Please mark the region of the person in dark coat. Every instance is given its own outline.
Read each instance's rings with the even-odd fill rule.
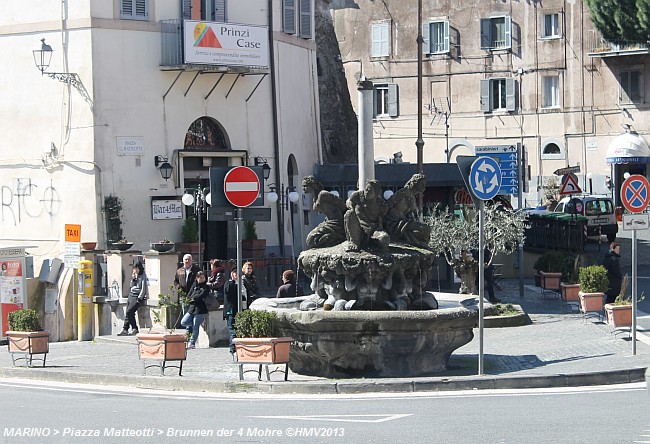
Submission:
[[[130,290],[128,297],[125,319],[122,330],[117,336],[135,335],[139,332],[136,319],[137,309],[143,304],[147,297],[147,282],[144,265],[139,261],[134,264]],[[129,327],[133,330],[129,333]]]
[[[610,250],[605,254],[602,265],[606,268],[608,279],[608,290],[605,292],[606,296],[606,303],[613,303],[621,291],[622,281],[622,276],[620,266],[620,245],[617,241],[610,244]]]
[[[222,265],[222,261],[218,259],[213,259],[211,262],[211,272],[208,278],[207,282],[208,288],[212,291],[216,292],[218,301],[223,304],[224,295],[223,293],[225,284],[227,279],[225,270]]]
[[[484,264],[485,262],[484,275],[485,284],[484,288],[488,295],[489,302],[495,304],[502,301],[494,296],[494,267],[491,262],[491,252],[486,248],[484,251]],[[477,262],[479,258],[479,252],[476,250],[472,250],[472,256]],[[478,289],[479,283],[479,276],[477,272],[476,281],[477,290]]]
[[[199,271],[196,276],[196,279],[189,291],[187,296],[190,301],[186,312],[181,321],[181,325],[186,328],[190,338],[187,348],[195,348],[196,341],[198,336],[199,328],[208,312],[205,302],[205,299],[209,292],[209,288],[207,287],[206,276],[203,271]]]
[[[254,273],[254,270],[252,262],[245,262],[242,267],[242,281],[247,303],[248,308],[252,303],[258,296],[259,290]]]
[[[276,298],[283,298],[303,296],[304,292],[303,288],[298,284],[296,282],[295,273],[291,270],[285,270],[282,275],[282,279],[283,283],[278,289],[276,296]]]
[[[234,327],[235,317],[238,311],[238,305],[237,301],[238,297],[238,291],[237,284],[238,276],[236,267],[233,267],[230,273],[230,278],[224,286],[224,296],[223,319],[226,320],[229,333],[230,345],[230,353],[235,354],[235,347],[233,343],[233,340],[235,336],[234,331]]]

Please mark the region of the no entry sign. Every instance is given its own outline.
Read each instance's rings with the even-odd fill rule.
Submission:
[[[626,179],[621,188],[621,199],[624,206],[627,210],[633,213],[639,213],[644,211],[650,202],[650,185],[645,177],[641,175],[633,175]]]
[[[237,207],[247,207],[253,203],[259,195],[260,185],[257,174],[250,168],[243,166],[239,166],[232,169],[225,175],[224,182],[224,193],[228,201],[233,205]]]

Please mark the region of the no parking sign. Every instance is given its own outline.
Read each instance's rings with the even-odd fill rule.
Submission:
[[[626,179],[621,188],[621,199],[624,207],[629,211],[633,213],[640,213],[644,211],[650,202],[650,185],[647,179],[641,175],[633,175]]]

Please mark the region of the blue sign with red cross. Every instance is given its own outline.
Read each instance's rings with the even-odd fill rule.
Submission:
[[[647,179],[641,175],[633,175],[624,181],[621,187],[621,199],[624,207],[629,211],[633,213],[640,213],[644,211],[650,202],[650,185]]]

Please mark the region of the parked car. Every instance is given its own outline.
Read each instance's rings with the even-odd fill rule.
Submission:
[[[565,196],[558,204],[553,211],[571,214],[579,214],[587,217],[587,236],[607,235],[608,241],[612,242],[616,239],[616,235],[618,231],[618,226],[613,202],[611,197],[598,195]]]

